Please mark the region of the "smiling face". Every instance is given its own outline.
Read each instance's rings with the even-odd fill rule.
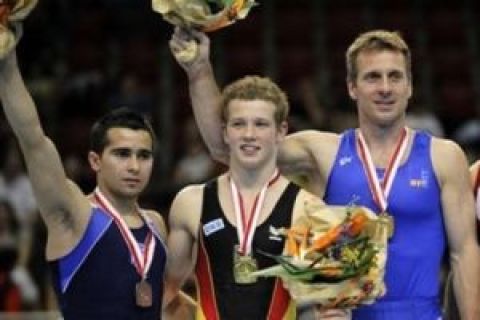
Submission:
[[[359,53],[356,59],[356,65],[357,71],[356,78],[348,81],[348,88],[351,98],[356,101],[357,105],[360,124],[370,123],[381,127],[390,126],[395,123],[403,122],[405,118],[405,114],[409,99],[412,93],[412,85],[407,73],[407,66],[405,57],[401,52],[389,50],[367,50]]]
[[[148,131],[114,127],[107,130],[107,143],[103,151],[99,154],[93,151],[89,152],[89,161],[92,168],[97,174],[97,182],[102,191],[115,197],[137,198],[146,186],[151,175],[153,163],[152,146],[152,138]]]
[[[228,107],[228,117],[226,120],[224,131],[224,139],[230,150],[230,168],[241,167],[245,169],[261,169],[267,166],[275,166],[277,153],[279,144],[285,136],[287,126],[285,122],[277,126],[274,118],[275,108],[274,103],[263,100],[246,100],[234,99],[229,102]]]

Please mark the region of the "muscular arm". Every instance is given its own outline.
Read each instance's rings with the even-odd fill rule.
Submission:
[[[202,136],[213,158],[224,163],[228,161],[227,147],[224,143],[223,139],[220,109],[221,94],[215,79],[212,67],[209,58],[209,52],[210,42],[207,36],[203,33],[192,30],[187,31],[177,27],[170,41],[170,48],[177,61],[186,72],[189,82],[189,91],[195,118]],[[197,54],[191,61],[184,61],[178,58],[178,54],[188,47],[188,42],[194,39],[198,46]]]
[[[34,102],[26,89],[17,64],[15,53],[11,52],[4,60],[0,61],[0,98],[6,116],[18,140],[23,153],[30,178],[40,211],[48,229],[47,257],[53,258],[66,252],[75,242],[83,231],[87,221],[87,213],[90,209],[87,199],[75,185],[67,180],[58,152],[52,142],[45,134],[40,123]]]
[[[220,107],[221,99],[221,93],[216,82],[209,58],[209,51],[210,43],[208,38],[205,34],[192,30],[184,30],[177,27],[170,41],[170,48],[177,61],[186,72],[189,82],[189,90],[195,118],[202,136],[212,156],[215,160],[227,163],[228,159],[228,150],[223,140],[223,132]],[[297,181],[308,179],[305,183],[308,189],[318,195],[322,195],[327,173],[332,162],[338,145],[338,135],[330,133],[315,131],[305,131],[288,136],[285,141],[281,144],[278,163],[282,172]],[[198,43],[198,50],[196,55],[192,60],[184,61],[178,56],[189,47],[189,43],[193,39]]]
[[[180,291],[170,302],[162,311],[162,319],[167,320],[191,320],[195,319],[196,303],[191,297],[184,293]]]
[[[450,251],[450,258],[453,274],[454,290],[462,319],[478,319],[477,303],[478,299],[478,285],[472,284],[478,284],[479,256],[478,248],[476,244],[474,203],[466,158],[460,148],[452,142],[444,140],[434,139],[432,146],[432,157],[437,175],[441,184],[441,198]]]
[[[184,189],[176,196],[172,204],[169,217],[169,222],[170,230],[167,243],[169,251],[166,278],[166,288],[164,302],[165,309],[172,309],[170,305],[177,295],[179,291],[188,277],[192,272],[196,259],[197,237],[197,231],[199,224],[203,191],[203,187],[199,186],[192,186]]]
[[[336,155],[340,139],[339,135],[332,133],[310,130],[305,130],[287,136],[280,146],[278,158],[278,164],[281,171],[292,180],[297,182],[309,191],[318,196],[323,197],[328,177]]]

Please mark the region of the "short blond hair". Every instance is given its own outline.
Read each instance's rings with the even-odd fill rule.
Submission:
[[[407,75],[410,81],[412,80],[411,61],[411,55],[409,47],[401,36],[399,32],[383,30],[374,30],[360,34],[349,47],[346,53],[347,80],[351,82],[355,81],[358,74],[357,61],[357,57],[361,52],[370,51],[380,51],[387,50],[395,52],[399,52],[403,55],[405,59]]]
[[[286,93],[282,90],[270,79],[266,77],[252,76],[246,76],[237,80],[225,87],[222,93],[221,110],[222,121],[226,124],[229,114],[228,105],[233,99],[246,100],[262,100],[270,102],[275,106],[274,118],[278,127],[283,122],[287,120],[289,109],[289,103]]]

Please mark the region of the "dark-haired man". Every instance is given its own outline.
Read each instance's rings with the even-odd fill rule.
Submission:
[[[105,320],[160,319],[163,290],[163,276],[166,259],[166,250],[163,240],[166,234],[163,220],[157,212],[140,208],[137,199],[148,183],[152,170],[155,139],[152,128],[144,117],[127,109],[118,109],[108,114],[96,122],[91,131],[91,149],[88,155],[90,166],[96,172],[97,187],[91,194],[85,195],[75,183],[67,178],[58,151],[52,142],[44,133],[33,101],[26,89],[17,64],[15,52],[11,52],[5,59],[0,61],[0,99],[7,118],[20,144],[41,214],[48,231],[46,256],[53,270],[54,287],[57,293],[62,314],[66,320],[100,319]]]

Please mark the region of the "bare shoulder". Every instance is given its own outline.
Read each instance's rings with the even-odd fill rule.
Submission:
[[[204,184],[200,184],[198,185],[191,185],[184,188],[177,193],[172,203],[169,215],[169,224],[170,228],[185,228],[194,233],[197,228],[200,220],[203,197]]]
[[[457,143],[451,140],[433,137],[432,139],[431,152],[432,160],[435,171],[438,177],[442,180],[453,177],[462,171],[468,172],[468,164],[465,153]]]
[[[480,160],[476,160],[470,167],[470,173],[471,171],[472,175],[476,175],[474,174],[479,170],[480,166]]]
[[[442,163],[450,166],[449,160],[456,161],[454,160],[460,161],[466,160],[465,154],[461,147],[455,142],[451,140],[434,137],[432,137],[432,143],[431,148],[432,158],[434,162]]]
[[[166,239],[168,234],[166,225],[163,217],[158,211],[154,210],[144,210],[144,211],[148,216],[150,218],[162,237],[162,239]]]
[[[311,176],[315,185],[320,178],[321,181],[325,180],[330,170],[336,155],[341,137],[340,135],[333,133],[314,130],[304,130],[288,135],[285,139],[280,148],[278,158],[279,165],[283,173],[290,176],[294,176],[304,174],[308,180]]]
[[[178,192],[173,201],[172,207],[174,205],[187,205],[190,203],[194,205],[194,206],[201,202],[203,195],[204,184],[198,184],[196,185],[190,185],[185,187]]]
[[[315,130],[305,130],[290,134],[286,137],[287,141],[295,142],[301,145],[308,147],[316,147],[320,145],[323,147],[328,147],[329,145],[336,146],[339,141],[341,136],[338,134],[330,132]]]

